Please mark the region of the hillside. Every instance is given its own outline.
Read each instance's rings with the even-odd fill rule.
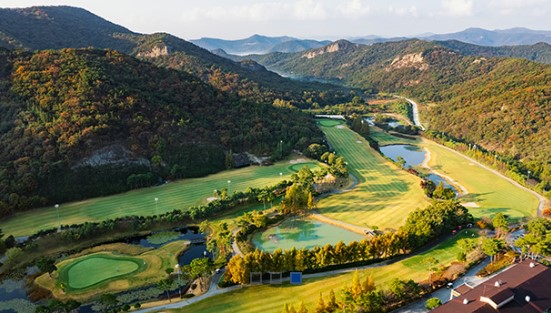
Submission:
[[[327,84],[300,82],[294,81],[269,71],[263,66],[249,60],[235,61],[216,55],[170,34],[159,33],[150,35],[120,35],[126,39],[136,43],[136,47],[132,50],[131,54],[160,66],[184,71],[197,76],[206,82],[223,91],[235,93],[252,101],[272,104],[277,99],[282,99],[298,107],[305,108],[314,103],[323,105],[347,100],[349,96],[346,89]]]
[[[277,153],[279,140],[285,141],[284,150],[303,149],[309,142],[321,140],[321,133],[310,119],[296,111],[252,103],[231,95],[223,93],[184,72],[161,68],[114,51],[86,49],[66,49],[57,51],[52,50],[29,53],[0,51],[0,111],[1,115],[0,152],[0,216],[33,207],[117,192],[158,183],[162,179],[170,179],[199,176],[225,169],[225,153],[230,150],[237,152],[247,151],[259,154]]]
[[[214,54],[189,42],[168,34],[160,33],[150,35],[133,33],[125,28],[107,21],[83,9],[64,6],[47,6],[21,9],[0,9],[0,45],[10,49],[17,48],[31,51],[40,49],[83,48],[91,47],[113,49],[154,63],[158,65],[185,71],[198,77],[222,91],[234,92],[252,101],[272,104],[275,100],[280,99],[298,107],[307,107],[315,103],[323,105],[336,101],[344,101],[349,99],[348,91],[332,86],[316,83],[294,83],[290,80],[268,71],[253,62],[234,62]]]
[[[551,64],[551,44],[541,42],[536,44],[530,45],[506,46],[495,47],[481,46],[461,42],[454,40],[446,41],[438,42],[438,44],[456,51],[464,55],[469,55],[489,57],[509,57],[522,58],[541,63]]]
[[[435,103],[424,116],[424,120],[429,122],[429,129],[444,131],[454,137],[478,144],[491,151],[496,151],[522,161],[529,170],[551,185],[551,138],[551,85],[551,66],[535,63],[520,59],[467,56],[436,43],[417,40],[409,40],[362,46],[340,41],[320,49],[291,54],[276,53],[263,56],[254,56],[255,60],[271,69],[306,78],[319,78],[365,89],[373,93],[382,91],[398,93],[410,96],[422,101]]]
[[[129,30],[121,26],[114,24],[83,9],[66,6],[46,6],[18,9],[0,9],[0,47],[11,49],[16,48],[32,50],[71,48],[83,48],[91,46],[99,48],[109,48],[122,51],[131,50],[132,43],[114,36],[116,33],[133,34]]]

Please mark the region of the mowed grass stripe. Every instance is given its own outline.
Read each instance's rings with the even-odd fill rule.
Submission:
[[[513,219],[536,216],[539,203],[538,199],[532,194],[516,186],[499,176],[466,159],[459,154],[448,150],[441,146],[429,140],[425,140],[421,145],[429,150],[431,154],[429,166],[442,173],[455,179],[469,191],[469,194],[460,198],[463,203],[473,202],[480,207],[469,207],[469,211],[476,217],[486,216],[491,217],[497,213],[501,212],[509,216]]]
[[[61,204],[59,210],[59,219],[61,223],[67,225],[86,222],[97,222],[129,215],[152,215],[164,213],[177,209],[185,210],[191,206],[205,203],[207,198],[212,196],[215,189],[228,188],[227,180],[231,181],[230,186],[231,192],[243,191],[250,187],[260,188],[277,183],[280,179],[279,173],[283,174],[283,179],[288,179],[294,172],[288,159],[271,166],[255,166],[222,172],[205,177],[180,180],[156,187],[145,188],[111,196],[95,198],[66,204]],[[57,227],[58,221],[56,209],[52,206],[20,213],[0,223],[0,227],[5,234],[11,234],[15,236],[24,236],[32,234],[42,229]],[[156,207],[154,198],[159,199]]]
[[[345,126],[341,125],[326,127],[323,122],[318,124],[335,150],[347,160],[350,173],[358,179],[358,184],[355,189],[347,193],[335,195],[322,199],[318,204],[319,212],[331,218],[360,226],[377,226],[382,229],[387,228],[396,228],[403,224],[409,212],[426,206],[429,202],[420,188],[420,179],[399,169],[368,146],[366,140]]]

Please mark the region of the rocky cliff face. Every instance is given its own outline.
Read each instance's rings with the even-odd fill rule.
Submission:
[[[170,51],[169,47],[165,45],[166,46],[159,46],[155,47],[148,51],[140,52],[135,55],[139,58],[157,58],[157,57],[169,55]]]
[[[146,158],[140,157],[135,156],[132,152],[123,146],[118,144],[115,144],[95,151],[91,156],[80,159],[77,163],[73,168],[77,168],[81,167],[88,166],[96,167],[106,165],[138,165],[150,167],[150,162]]]
[[[310,51],[302,55],[303,58],[312,59],[318,56],[328,53],[334,53],[336,52],[345,50],[356,47],[357,45],[345,40],[339,40],[325,47],[318,49]]]

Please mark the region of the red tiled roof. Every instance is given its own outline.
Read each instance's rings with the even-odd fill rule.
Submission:
[[[477,313],[514,313],[518,312],[527,313],[536,312],[540,313],[551,307],[551,270],[543,265],[530,260],[526,260],[515,265],[484,283],[477,286],[471,290],[463,293],[458,297],[453,299],[432,311],[436,313],[476,312]],[[514,299],[497,310],[485,302],[480,301],[481,296],[489,298],[498,305],[505,300],[510,298],[513,294]],[[463,304],[464,299],[468,299],[469,303]],[[526,296],[530,296],[530,301],[526,302]],[[500,282],[499,287],[496,286],[495,282]],[[531,268],[530,263],[536,264]]]

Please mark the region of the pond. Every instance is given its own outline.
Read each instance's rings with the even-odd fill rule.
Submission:
[[[401,156],[406,162],[406,168],[408,167],[421,165],[425,157],[426,152],[418,146],[412,145],[389,145],[380,147],[381,152],[386,156],[390,158],[395,161],[397,161],[397,158]]]
[[[441,182],[442,182],[444,187],[452,189],[456,194],[458,193],[455,187],[448,182],[447,180],[440,176],[435,174],[430,174],[426,177],[437,185]]]
[[[204,241],[205,237],[196,227],[187,227],[172,231],[155,233],[147,236],[142,236],[130,238],[124,241],[127,243],[147,247],[157,248],[170,242],[181,240],[188,240],[195,241],[183,254],[179,255],[178,260],[180,265],[189,265],[194,258],[211,257],[210,253],[206,252],[206,245]]]
[[[308,218],[290,218],[278,225],[261,232],[254,234],[252,241],[255,246],[264,251],[272,252],[278,248],[285,250],[294,247],[297,249],[305,248],[310,249],[316,246],[323,246],[327,244],[335,244],[342,240],[346,244],[352,241],[361,241],[365,236],[345,229]]]

